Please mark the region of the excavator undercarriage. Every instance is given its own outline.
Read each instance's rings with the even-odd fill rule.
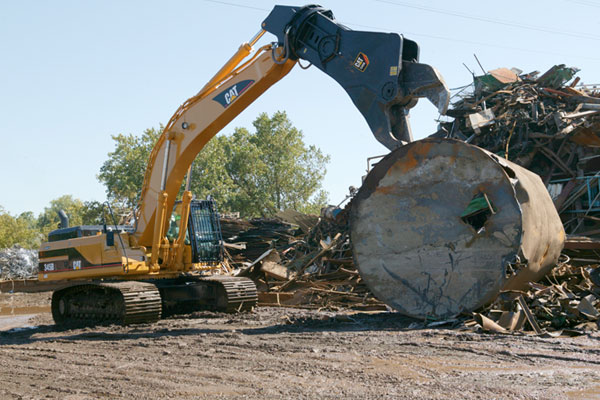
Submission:
[[[250,311],[257,304],[257,294],[256,287],[251,279],[225,276],[197,277],[190,276],[182,278],[147,281],[95,282],[84,284],[75,283],[53,293],[52,302],[52,315],[57,325],[81,325],[151,323],[160,319],[161,317],[203,310],[226,312]]]

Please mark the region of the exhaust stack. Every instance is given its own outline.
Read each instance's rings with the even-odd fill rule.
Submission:
[[[69,219],[67,215],[64,210],[61,209],[58,213],[58,214],[60,221],[60,228],[68,228],[69,226]]]

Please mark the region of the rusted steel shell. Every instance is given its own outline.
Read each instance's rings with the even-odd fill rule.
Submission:
[[[353,202],[350,223],[355,262],[363,279],[376,296],[400,313],[419,318],[450,318],[464,311],[472,311],[493,300],[502,289],[523,289],[528,282],[539,279],[556,264],[564,243],[564,230],[551,199],[539,176],[515,164],[475,146],[458,141],[443,139],[427,139],[408,144],[390,153],[371,170]],[[472,216],[464,215],[478,203],[485,205]]]

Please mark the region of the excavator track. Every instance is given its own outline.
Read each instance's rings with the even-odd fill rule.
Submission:
[[[105,283],[77,284],[54,292],[52,299],[52,312],[55,323],[59,325],[66,325],[73,324],[80,325],[149,323],[157,321],[161,317],[162,307],[160,294],[156,286],[150,283],[129,281]]]
[[[210,310],[224,312],[239,312],[252,310],[258,303],[257,289],[253,281],[247,278],[224,276],[214,276],[210,277],[187,277],[174,280],[156,280],[149,282],[128,281],[124,282],[106,282],[75,284],[54,292],[52,299],[52,313],[56,325],[85,325],[150,323],[158,321],[163,315],[181,314],[201,310]]]
[[[224,276],[215,276],[207,278],[202,278],[203,281],[215,284],[220,285],[221,291],[217,299],[217,307],[218,311],[233,312],[248,311],[253,309],[257,305],[258,299],[257,288],[253,281],[247,278]]]
[[[205,310],[224,312],[234,312],[249,311],[257,305],[258,299],[257,290],[253,281],[247,278],[226,276],[214,276],[208,277],[188,276],[173,280],[156,281],[162,297],[164,315],[182,314],[196,311]]]

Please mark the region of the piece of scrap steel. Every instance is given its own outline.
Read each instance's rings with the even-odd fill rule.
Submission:
[[[401,313],[418,318],[449,318],[478,308],[492,301],[502,289],[524,289],[528,281],[539,279],[554,266],[562,250],[565,236],[562,224],[550,197],[539,176],[517,165],[475,146],[456,140],[432,138],[414,142],[393,151],[383,159],[371,170],[353,202],[350,223],[355,262],[364,281],[378,298]]]

